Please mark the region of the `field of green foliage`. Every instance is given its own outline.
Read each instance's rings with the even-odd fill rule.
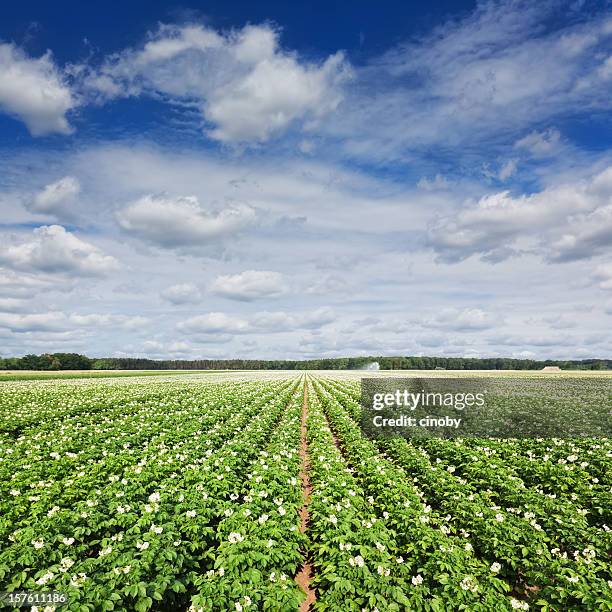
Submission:
[[[355,376],[292,373],[252,374],[0,382],[0,590],[66,593],[69,602],[56,609],[76,611],[119,610],[321,610],[342,611],[435,610],[612,610],[612,440],[606,438],[501,440],[489,439],[369,440],[360,431],[359,381]],[[584,377],[607,419],[612,405],[612,377]],[[524,402],[526,398],[509,390],[509,401]]]

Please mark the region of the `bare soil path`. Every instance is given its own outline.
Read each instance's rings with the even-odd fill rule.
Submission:
[[[308,528],[310,517],[308,508],[312,489],[309,474],[309,462],[307,436],[308,396],[308,380],[304,381],[304,392],[300,430],[300,452],[301,466],[300,477],[302,485],[303,500],[303,504],[300,510],[300,532],[305,533]],[[311,588],[311,583],[313,575],[313,567],[307,557],[295,578],[298,585],[303,589],[306,594],[306,599],[300,604],[300,612],[308,612],[312,607],[316,599],[315,591]]]

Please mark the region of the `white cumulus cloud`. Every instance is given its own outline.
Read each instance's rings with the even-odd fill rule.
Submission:
[[[117,220],[123,229],[159,246],[166,247],[193,246],[202,245],[237,232],[255,221],[256,214],[253,208],[243,204],[229,205],[219,211],[207,210],[196,197],[174,197],[147,195],[133,202],[117,213]]]
[[[182,332],[198,334],[233,334],[256,333],[274,333],[306,329],[316,329],[335,321],[335,315],[332,310],[326,307],[322,307],[313,311],[290,313],[282,311],[269,312],[265,311],[256,313],[249,317],[242,317],[219,312],[212,312],[190,318],[178,324],[177,328]]]
[[[185,332],[200,333],[243,333],[249,331],[249,325],[246,320],[220,312],[212,312],[205,314],[190,318],[178,324],[178,329]]]
[[[0,109],[24,122],[32,135],[37,136],[53,133],[67,134],[72,131],[65,114],[76,106],[76,101],[63,76],[54,63],[49,52],[39,58],[29,57],[26,53],[11,43],[0,43]]]
[[[250,301],[258,299],[278,297],[286,292],[286,288],[283,275],[277,272],[248,270],[239,274],[218,276],[211,285],[210,289],[212,293],[231,299],[242,301]]]
[[[199,289],[194,283],[181,283],[166,288],[159,293],[163,299],[176,305],[197,303],[201,301],[202,297]]]
[[[47,214],[54,214],[66,212],[68,207],[73,204],[76,197],[80,192],[81,188],[79,181],[75,177],[67,176],[45,186],[40,192],[36,193],[32,200],[27,205],[28,209],[33,212]]]
[[[301,61],[295,53],[282,49],[279,43],[279,32],[268,25],[251,25],[224,34],[200,25],[163,25],[155,32],[150,34],[148,42],[140,49],[129,49],[110,57],[96,70],[84,68],[83,86],[90,94],[102,99],[145,94],[161,94],[170,100],[196,102],[208,126],[207,132],[212,138],[225,142],[264,141],[298,121],[310,122],[334,110],[342,99],[342,84],[347,80],[350,71],[343,55],[339,52],[318,63]]]
[[[585,259],[604,252],[612,240],[612,207],[609,203],[612,196],[612,166],[589,179],[552,186],[534,194],[514,196],[508,191],[489,194],[479,199],[477,203],[467,205],[454,215],[439,218],[431,224],[428,230],[428,243],[436,252],[440,260],[450,262],[460,261],[475,254],[488,261],[499,261],[517,253],[535,250],[550,261],[565,261]]]
[[[105,254],[97,247],[79,238],[59,224],[35,228],[30,238],[23,241],[0,248],[0,262],[17,270],[46,272],[47,273],[64,273],[83,276],[95,276],[104,275],[113,271],[119,267],[119,263],[114,257]]]

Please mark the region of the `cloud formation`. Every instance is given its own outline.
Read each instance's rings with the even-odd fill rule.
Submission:
[[[526,151],[534,157],[544,157],[554,154],[559,151],[561,144],[561,135],[558,129],[550,128],[544,131],[539,131],[535,130],[526,135],[515,142],[514,147],[518,149],[522,149]]]
[[[198,287],[192,283],[181,283],[166,288],[159,293],[163,299],[175,305],[192,304],[199,303],[202,299],[201,293]]]
[[[271,271],[262,271],[248,270],[239,274],[218,276],[211,285],[210,290],[214,294],[234,300],[243,301],[251,301],[266,298],[273,298],[278,297],[286,292],[285,282],[283,277],[280,273]]]
[[[335,315],[331,309],[324,307],[308,312],[289,313],[282,311],[270,312],[266,311],[258,312],[247,318],[228,314],[221,312],[213,312],[193,317],[179,323],[177,327],[181,332],[196,334],[235,334],[258,333],[273,333],[286,332],[304,329],[317,329],[335,321]]]
[[[69,175],[45,186],[42,190],[35,194],[33,198],[26,205],[29,210],[36,213],[57,215],[70,214],[70,208],[74,203],[81,190],[81,186],[78,179]]]
[[[219,211],[205,208],[196,197],[177,197],[148,195],[136,200],[120,211],[116,215],[119,224],[124,230],[160,247],[204,246],[209,243],[235,233],[254,223],[256,215],[252,207],[242,204],[229,205]]]
[[[468,308],[464,309],[446,308],[425,320],[423,324],[427,327],[439,328],[448,330],[468,332],[477,331],[493,328],[501,323],[501,318],[493,314],[478,308]]]
[[[580,106],[594,110],[609,110],[612,104],[609,92],[612,74],[609,48],[612,29],[609,14],[604,12],[576,21],[567,19],[567,5],[555,2],[530,2],[518,0],[513,2],[494,1],[477,3],[476,10],[461,19],[450,19],[425,35],[397,45],[355,70],[355,86],[350,89],[338,111],[325,125],[330,134],[343,140],[343,149],[355,157],[378,161],[400,160],[415,153],[430,154],[432,145],[470,157],[482,146],[494,146],[510,134],[519,134],[542,123],[574,113]],[[542,136],[550,142],[537,144],[534,137],[521,144],[541,152],[555,145],[555,131]],[[555,19],[564,25],[546,29]]]
[[[29,238],[4,247],[0,247],[0,262],[16,270],[45,272],[46,273],[64,273],[79,276],[96,276],[105,275],[119,268],[119,262],[113,256],[104,254],[100,249],[90,243],[83,240],[59,225],[36,227]]]
[[[29,57],[24,51],[9,43],[0,43],[0,109],[24,122],[33,136],[40,136],[54,133],[69,134],[72,130],[67,118],[67,113],[77,105],[76,99],[61,72],[54,63],[50,51],[39,58]]]
[[[596,267],[591,276],[594,281],[598,283],[598,285],[601,289],[608,290],[612,290],[612,263],[608,263],[606,264],[602,264]]]
[[[499,261],[522,252],[537,252],[550,261],[558,262],[589,258],[604,251],[612,240],[612,166],[588,179],[551,187],[530,195],[513,196],[508,190],[483,196],[474,204],[466,206],[453,215],[439,218],[429,226],[428,243],[434,250],[441,261],[456,262],[475,255],[492,262]]]
[[[68,282],[57,283],[56,279],[51,275],[45,275],[28,273],[23,271],[17,271],[0,268],[0,297],[7,298],[11,298],[24,299],[28,300],[34,297],[39,293],[46,292],[53,290],[70,290],[72,287],[72,283]]]
[[[597,2],[480,2],[472,12],[448,8],[448,20],[427,31],[423,22],[399,26],[386,51],[366,40],[343,57],[329,40],[294,38],[300,50],[272,24],[252,25],[223,31],[195,22],[158,26],[139,44],[142,31],[136,23],[119,48],[114,37],[99,39],[81,64],[58,64],[74,50],[58,41],[55,55],[34,56],[12,45],[0,45],[0,111],[30,125],[33,133],[63,134],[80,125],[73,138],[34,139],[9,129],[0,136],[0,312],[0,352],[5,355],[61,348],[97,355],[310,357],[382,353],[548,357],[611,356],[612,338],[606,309],[612,287],[612,178],[609,131],[612,25],[609,9]]]
[[[79,328],[118,327],[125,329],[132,329],[141,327],[147,323],[147,319],[139,316],[132,317],[124,315],[104,314],[79,314],[75,313],[69,314],[57,311],[41,313],[21,314],[8,314],[0,313],[0,329],[4,328],[16,333],[47,332],[64,332]]]
[[[283,50],[279,44],[280,32],[268,25],[248,25],[241,29],[223,33],[194,23],[186,26],[161,25],[157,31],[149,34],[149,40],[140,48],[127,49],[110,57],[97,69],[83,68],[83,81],[85,90],[102,100],[131,96],[161,94],[171,101],[191,101],[199,107],[206,124],[206,132],[212,138],[225,143],[263,142],[298,122],[311,122],[336,109],[342,97],[341,89],[349,74],[349,68],[342,54],[338,52],[319,63],[300,60],[296,53]]]

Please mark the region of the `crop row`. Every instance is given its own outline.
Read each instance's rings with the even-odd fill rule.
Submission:
[[[402,470],[380,454],[374,444],[362,436],[358,427],[334,396],[319,383],[315,382],[318,398],[356,479],[371,505],[371,512],[393,533],[395,557],[402,559],[401,568],[410,576],[408,588],[403,592],[409,601],[408,609],[423,610],[439,610],[468,608],[472,610],[511,609],[513,602],[522,603],[505,595],[511,587],[498,576],[501,569],[496,562],[486,563],[475,556],[469,533],[452,534],[446,517],[434,516],[427,501]]]
[[[302,504],[299,449],[300,437],[299,423],[302,404],[302,394],[298,392],[293,396],[268,444],[251,461],[244,484],[229,496],[240,502],[235,507],[227,508],[216,528],[215,539],[218,545],[210,551],[215,565],[194,580],[197,593],[191,600],[191,610],[237,609],[253,606],[258,609],[269,610],[296,609],[304,595],[292,579],[302,559],[305,537],[299,532],[299,509]]]
[[[590,529],[578,511],[563,532],[569,541],[582,528],[582,534],[593,546],[567,553],[538,523],[534,512],[520,512],[515,508],[502,507],[491,501],[487,494],[464,479],[455,477],[455,464],[444,465],[442,461],[432,461],[424,451],[403,440],[386,440],[379,444],[427,496],[435,514],[448,516],[451,527],[474,535],[474,549],[488,561],[502,564],[502,574],[520,591],[526,594],[537,592],[540,605],[609,605],[610,597],[609,569],[606,556],[610,546],[609,533]],[[337,413],[345,409],[337,407],[347,404],[354,417],[358,410],[353,397],[343,394],[340,385],[326,385],[331,398],[329,406],[335,405]],[[455,448],[454,441],[437,441],[436,447]],[[488,469],[485,463],[478,466],[481,472]],[[560,525],[556,535],[563,533]],[[544,512],[539,508],[537,515]]]
[[[243,418],[248,410],[255,410],[274,395],[259,387],[234,389],[228,388],[216,389],[212,386],[201,391],[203,396],[196,395],[186,407],[181,401],[153,401],[149,398],[126,405],[126,395],[120,394],[116,397],[114,406],[103,411],[95,409],[78,417],[68,417],[57,427],[32,428],[11,442],[0,446],[0,468],[4,477],[0,485],[2,496],[0,502],[2,533],[6,536],[5,529],[10,529],[23,518],[29,520],[30,516],[45,513],[55,505],[78,503],[89,490],[107,489],[110,478],[127,469],[139,467],[140,473],[150,458],[156,457],[158,453],[167,454],[169,448],[176,452],[195,443],[193,437],[206,434],[205,443],[213,448],[216,432],[221,431],[227,419],[233,418],[235,423],[237,406],[241,407],[236,418]],[[178,421],[183,427],[176,427]]]
[[[378,519],[375,510],[336,445],[316,395],[312,390],[309,394],[308,437],[312,491],[310,507],[310,553],[315,570],[314,586],[317,590],[316,610],[393,610],[410,609],[409,591],[417,588],[411,582],[411,566],[404,564],[393,532],[384,521]]]
[[[228,510],[237,505],[234,496],[244,480],[249,463],[276,425],[295,388],[295,383],[254,384],[250,404],[243,406],[240,393],[228,402],[228,390],[219,411],[227,417],[203,430],[197,417],[178,428],[176,418],[170,427],[183,430],[175,444],[164,436],[135,450],[129,447],[116,454],[105,452],[103,463],[93,461],[80,477],[46,483],[39,489],[72,489],[64,503],[58,503],[52,493],[32,502],[40,512],[30,512],[9,536],[9,544],[0,554],[0,573],[11,588],[67,590],[71,597],[70,609],[79,610],[144,610],[156,607],[161,600],[165,606],[181,607],[195,579],[212,560],[211,553],[215,545],[216,526]],[[144,411],[141,427],[150,427],[149,435],[160,433],[154,417],[160,410]],[[110,420],[101,427],[109,428],[99,446],[106,450],[114,438]],[[196,405],[191,411],[203,413]],[[171,398],[166,396],[164,403],[171,404]]]
[[[567,455],[551,464],[549,455],[538,457],[531,453],[501,457],[499,450],[522,441],[511,440],[481,440],[477,447],[472,440],[443,440],[435,438],[414,440],[412,444],[421,450],[426,457],[438,467],[455,475],[467,489],[478,490],[494,504],[510,506],[535,520],[554,539],[558,541],[560,548],[581,549],[594,547],[604,554],[610,549],[612,538],[608,525],[612,524],[612,498],[610,486],[599,484],[599,480],[590,470],[590,461],[581,461],[576,446],[571,445]],[[355,399],[353,389],[335,385],[330,387],[340,392],[339,399],[355,420],[359,420],[359,405]],[[591,441],[595,449],[605,447],[607,440]],[[551,447],[541,441],[540,446]],[[549,492],[552,487],[556,492]]]

